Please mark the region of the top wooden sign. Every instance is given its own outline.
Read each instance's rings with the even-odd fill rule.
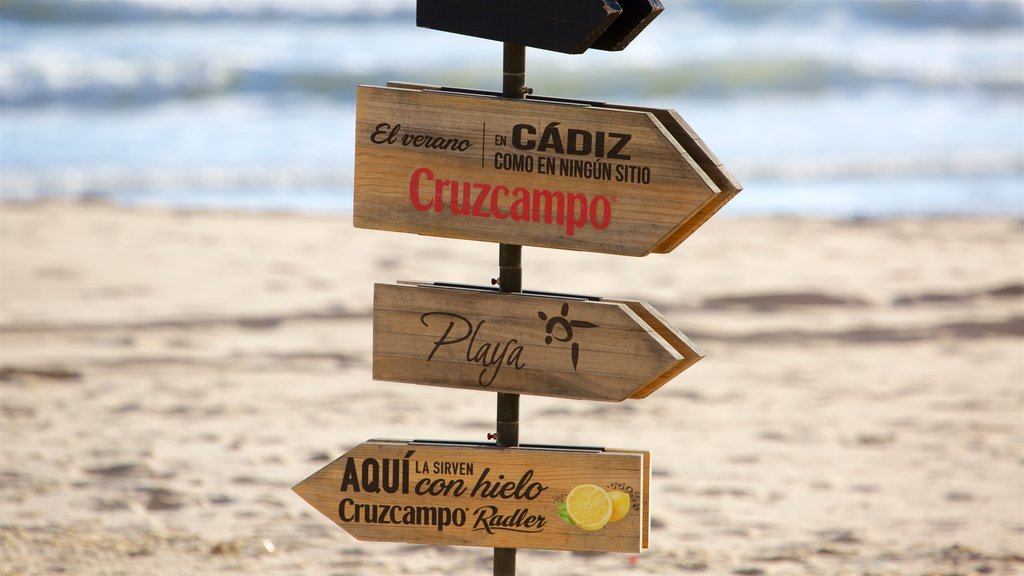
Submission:
[[[615,51],[624,49],[664,8],[659,0],[519,0],[417,0],[417,26],[576,55],[592,48]]]
[[[504,99],[492,94],[403,84],[399,87],[358,87],[353,221],[356,227],[513,244],[637,256],[670,252],[741,189],[689,126],[674,111],[540,98],[522,100]]]

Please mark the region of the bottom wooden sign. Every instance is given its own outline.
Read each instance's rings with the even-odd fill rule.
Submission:
[[[452,545],[580,551],[635,552],[648,547],[650,452],[556,447],[499,448],[492,444],[385,440],[374,439],[361,444],[295,486],[292,490],[358,540]]]

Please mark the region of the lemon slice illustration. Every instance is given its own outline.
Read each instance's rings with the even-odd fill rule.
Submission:
[[[613,510],[612,502],[605,490],[595,484],[581,484],[572,489],[566,497],[565,502],[567,512],[575,525],[586,530],[594,531],[603,528],[610,520]]]

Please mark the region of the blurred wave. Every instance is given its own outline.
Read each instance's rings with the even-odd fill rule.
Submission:
[[[967,153],[962,155],[909,158],[878,158],[866,160],[857,159],[792,161],[783,163],[775,162],[738,162],[732,167],[747,177],[761,181],[810,182],[830,180],[861,180],[907,178],[922,176],[958,178],[1001,175],[1010,176],[1024,172],[1024,157],[1014,153],[995,155],[988,154],[980,155]]]
[[[10,108],[50,105],[111,108],[240,95],[305,96],[351,101],[355,85],[415,77],[432,83],[481,87],[498,75],[488,53],[461,48],[496,44],[418,29],[414,25],[414,0],[361,1],[261,0],[0,0],[0,49],[0,105]],[[925,92],[970,90],[1024,99],[1024,2],[993,0],[762,1],[746,0],[692,0],[674,2],[633,52],[588,56],[600,73],[589,73],[576,61],[535,50],[530,59],[541,64],[530,78],[545,94],[649,97],[669,94],[703,98],[739,97],[769,93],[798,95],[826,91],[862,91],[892,87]]]
[[[415,0],[336,0],[329,2],[309,0],[0,0],[0,17],[15,21],[56,24],[103,24],[133,22],[219,22],[227,20],[251,21],[344,22],[390,19],[413,20],[415,13]],[[825,2],[805,0],[667,0],[669,10],[685,10],[707,14],[717,19],[734,23],[762,24],[772,21],[795,23],[814,23],[826,18],[848,18],[895,28],[948,28],[984,31],[1019,27],[1024,21],[1024,4],[1011,0],[832,0]]]
[[[365,76],[352,72],[325,70],[303,70],[244,68],[224,63],[192,60],[177,62],[154,62],[120,59],[74,61],[70,59],[0,64],[0,105],[16,107],[59,104],[82,107],[117,107],[153,104],[179,99],[190,100],[220,96],[260,94],[269,96],[295,94],[354,99],[353,85],[366,80]]]
[[[340,2],[251,0],[178,0],[172,1],[150,0],[0,0],[0,17],[14,21],[34,23],[75,25],[82,24],[105,24],[151,22],[162,23],[185,22],[195,24],[229,21],[318,22],[355,22],[415,17],[415,3],[407,0],[344,1]]]
[[[228,193],[234,192],[312,189],[334,189],[349,200],[353,174],[349,168],[263,168],[248,166],[208,168],[170,167],[144,169],[90,168],[62,168],[44,172],[10,170],[3,174],[4,195],[7,199],[25,200],[47,195],[62,197],[89,197],[135,193],[140,191],[161,192],[180,190],[204,190]],[[925,176],[932,178],[962,178],[1015,175],[1024,171],[1024,158],[1009,153],[1000,157],[983,156],[937,157],[910,159],[843,160],[790,162],[740,161],[732,165],[732,169],[749,178],[764,182],[816,182],[836,180],[856,180],[901,179]]]
[[[346,169],[292,169],[247,167],[243,168],[168,168],[144,170],[67,168],[49,171],[43,174],[27,171],[9,171],[3,175],[6,198],[25,200],[47,195],[66,197],[91,196],[146,190],[152,192],[182,190],[217,190],[222,191],[313,189],[317,188],[342,189],[351,186],[352,172]]]
[[[353,101],[355,84],[380,84],[404,77],[401,69],[361,72],[353,70],[305,69],[236,66],[226,62],[184,61],[144,61],[111,58],[77,61],[73,58],[0,63],[0,105],[18,107],[56,104],[86,107],[119,107],[237,95],[291,96],[298,95]],[[864,91],[882,88],[901,88],[927,92],[971,90],[1016,97],[1024,96],[1024,79],[1001,74],[951,72],[947,74],[903,73],[866,69],[847,64],[810,60],[777,59],[773,60],[723,60],[692,62],[685,65],[651,69],[621,68],[606,69],[601,75],[572,75],[546,70],[531,76],[531,81],[557,94],[591,94],[641,96],[684,94],[694,97],[737,97],[761,94],[810,94],[829,90]],[[494,73],[488,70],[473,74],[442,67],[417,69],[417,74],[440,84],[478,86]]]
[[[693,2],[696,8],[721,19],[735,22],[762,23],[769,20],[796,23],[820,22],[823,17],[846,18],[893,28],[913,29],[941,28],[980,31],[1019,28],[1024,22],[1024,4],[1011,0],[834,0],[818,2],[806,0],[718,0]]]
[[[498,43],[416,28],[414,0],[0,0],[0,197],[24,199],[48,196],[110,196],[122,201],[154,197],[175,205],[216,201],[227,205],[335,207],[351,201],[351,160],[355,86],[397,80],[492,90],[499,87],[501,50]],[[796,198],[828,205],[829,197],[858,198],[880,210],[906,205],[907,189],[917,190],[912,202],[1024,213],[1024,0],[665,0],[666,10],[626,51],[572,56],[528,50],[528,83],[538,94],[678,109],[748,188],[734,203],[762,192],[750,205],[767,210]],[[837,210],[847,210],[851,203],[836,201]]]

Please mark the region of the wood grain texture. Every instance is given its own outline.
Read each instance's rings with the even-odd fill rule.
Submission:
[[[423,285],[377,285],[374,292],[373,375],[375,379],[475,390],[618,402],[646,390],[645,396],[703,357],[699,350],[646,304],[638,301],[620,302],[586,300]],[[647,319],[632,310],[635,306]]]
[[[546,97],[538,95],[527,98],[542,101],[548,101],[566,104],[576,104],[610,109],[646,112],[654,115],[718,188],[720,192],[698,210],[692,217],[665,236],[651,252],[658,253],[670,253],[739,193],[743,187],[688,123],[674,110],[600,102],[585,101]],[[458,89],[448,89],[440,87],[432,87],[438,90],[460,91]],[[422,85],[420,89],[432,89]]]
[[[672,347],[679,353],[683,360],[651,381],[645,386],[630,396],[631,399],[641,399],[645,398],[666,384],[705,356],[700,347],[692,341],[684,334],[672,326],[666,318],[647,302],[636,300],[606,299],[605,301],[621,303],[626,306],[651,327]]]
[[[598,40],[623,11],[615,0],[561,0],[554,2],[546,0],[417,0],[417,26],[432,29],[570,54],[582,53]],[[632,30],[616,34],[621,37]]]
[[[464,93],[451,89],[403,84],[403,88],[359,87],[357,98],[357,117],[354,224],[358,227],[515,244],[637,256],[670,251],[733,196],[740,187],[674,111],[555,99],[506,100],[485,92]]]
[[[358,540],[472,546],[636,553],[647,546],[649,527],[649,453],[644,451],[579,449],[535,447],[499,448],[491,444],[434,443],[392,440],[370,440],[359,445],[292,488],[303,499]],[[574,487],[589,483],[608,491],[618,490],[630,496],[630,505],[624,517],[594,530],[586,530],[561,518],[558,505]]]

